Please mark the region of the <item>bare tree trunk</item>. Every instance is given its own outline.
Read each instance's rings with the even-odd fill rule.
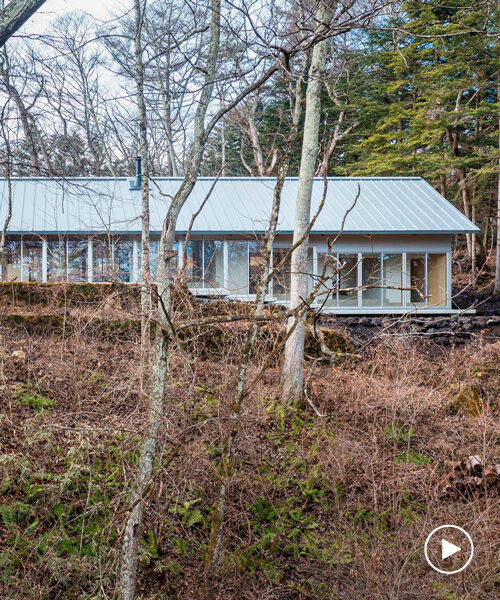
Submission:
[[[465,213],[467,218],[471,219],[471,212],[468,192],[466,179],[465,168],[461,167],[459,171],[459,186],[461,191],[463,207]],[[472,234],[466,234],[466,240],[467,244],[468,256],[469,260],[472,261]]]
[[[122,558],[120,578],[120,600],[131,600],[135,599],[138,543],[140,537],[144,503],[144,496],[152,476],[158,433],[163,416],[163,401],[167,376],[167,360],[170,338],[175,334],[170,327],[172,270],[170,265],[174,256],[175,229],[180,210],[194,187],[200,167],[206,140],[204,124],[205,118],[214,87],[220,40],[220,0],[212,0],[211,9],[210,43],[205,74],[205,84],[201,93],[195,116],[193,148],[187,173],[179,189],[173,198],[163,225],[158,264],[158,299],[159,321],[156,329],[152,373],[152,387],[150,395],[148,425],[145,438],[141,449],[137,484],[131,496],[132,509],[126,524],[122,547]]]
[[[322,73],[328,42],[324,39],[314,46],[310,68],[306,96],[305,119],[297,198],[296,202],[293,244],[301,239],[307,231],[310,220],[312,190],[318,153],[321,106],[320,94]],[[303,360],[305,336],[305,328],[303,322],[294,323],[294,318],[289,318],[288,328],[295,326],[285,345],[285,353],[281,379],[281,400],[296,403],[303,399]],[[291,278],[290,305],[291,309],[299,307],[307,296],[308,277],[307,271],[308,241],[307,239],[294,250],[291,259]],[[333,13],[332,5],[319,4],[318,11],[319,32],[327,28]]]
[[[5,124],[4,115],[2,114],[0,119],[6,150],[6,178],[8,194],[7,202],[8,204],[6,217],[3,226],[0,241],[0,260],[2,280],[7,280],[7,264],[5,252],[6,233],[8,229],[12,215],[12,192],[11,169],[11,152],[9,140],[5,128]]]
[[[12,0],[0,13],[0,49],[11,36],[15,34],[18,29],[44,4],[45,0]]]
[[[284,160],[279,170],[273,196],[273,202],[268,230],[265,240],[264,257],[260,275],[260,279],[253,310],[254,320],[246,339],[240,362],[238,375],[233,395],[230,418],[230,427],[223,444],[221,463],[220,482],[216,500],[213,507],[210,539],[206,559],[206,563],[203,600],[213,600],[215,596],[215,581],[220,557],[228,487],[232,475],[234,471],[234,447],[238,432],[238,421],[246,394],[245,390],[246,376],[259,328],[258,318],[262,315],[270,280],[269,270],[272,249],[275,237],[283,184],[289,169],[292,145],[296,137],[302,109],[302,91],[303,79],[299,77],[295,87],[295,102],[291,129],[284,148]]]
[[[26,146],[29,154],[32,168],[37,172],[39,171],[39,163],[38,152],[34,137],[34,122],[30,121],[30,117],[28,111],[18,90],[13,84],[11,80],[9,62],[6,48],[4,48],[0,60],[0,69],[5,88],[9,96],[14,102],[17,108],[22,127],[24,134]]]
[[[496,256],[495,273],[494,294],[500,295],[500,158],[499,161],[498,179],[497,200],[496,230]],[[498,124],[498,133],[499,151],[500,149],[500,115],[499,113]],[[500,82],[497,86],[497,103],[500,103]]]
[[[140,164],[141,218],[142,222],[141,235],[141,342],[143,350],[142,356],[144,361],[149,316],[151,303],[149,290],[150,270],[150,217],[149,194],[149,161],[147,130],[147,117],[144,93],[144,73],[142,39],[142,32],[144,19],[145,3],[141,6],[141,0],[134,0],[135,24],[135,37],[134,42],[136,89],[138,112],[138,123]]]

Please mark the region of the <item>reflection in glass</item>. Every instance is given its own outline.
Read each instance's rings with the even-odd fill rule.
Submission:
[[[403,272],[402,267],[402,254],[383,254],[383,276],[384,280],[383,297],[383,306],[402,306],[402,288],[403,284],[402,279]]]
[[[407,277],[407,285],[413,289],[407,291],[407,302],[417,306],[421,306],[425,305],[425,254],[407,254],[407,263],[406,267]]]
[[[377,286],[381,285],[381,269],[380,254],[364,254],[362,258],[362,286],[365,288],[362,291],[362,306],[382,306],[381,297],[382,287],[364,287],[365,286]]]
[[[249,263],[248,252],[248,241],[228,241],[228,289],[234,294],[239,294],[244,295],[248,294],[248,267]]]
[[[249,244],[249,290],[250,294],[256,294],[258,286],[260,281],[264,259],[264,246],[263,242],[257,241],[251,241]]]
[[[47,243],[47,281],[52,282],[60,282],[66,280],[66,242],[63,240],[49,240]]]
[[[221,288],[224,284],[224,259],[223,242],[215,240],[205,240],[203,243],[203,258],[204,262],[203,283],[205,288]]]
[[[318,277],[321,277],[324,268],[324,279],[321,284],[317,301],[320,306],[336,306],[337,302],[337,271],[338,265],[337,254],[322,254],[318,254]]]
[[[132,241],[126,240],[117,240],[114,244],[115,258],[116,262],[117,276],[118,280],[124,282],[130,282],[132,279],[131,271],[132,273]]]
[[[86,239],[81,239],[79,240],[68,240],[67,245],[68,275],[68,281],[79,282],[87,281],[87,265],[88,243]]]
[[[109,238],[94,240],[92,249],[93,275],[93,282],[110,282],[114,280],[113,273],[114,273],[113,256],[113,249],[111,240]]]
[[[195,240],[188,242],[186,249],[186,273],[188,276],[188,285],[193,288],[203,288],[203,242],[200,240]]]
[[[2,264],[2,269],[3,279],[9,281],[21,281],[21,240],[6,240],[4,248],[4,264]]]
[[[291,255],[288,255],[284,262],[275,273],[273,277],[273,296],[279,300],[290,300],[291,269]],[[287,253],[289,249],[285,248],[273,248],[273,269],[279,265]]]
[[[338,285],[339,289],[338,295],[339,299],[339,306],[358,306],[358,290],[357,292],[358,282],[357,272],[358,270],[358,254],[340,254],[338,258],[340,270],[339,275],[339,281]]]

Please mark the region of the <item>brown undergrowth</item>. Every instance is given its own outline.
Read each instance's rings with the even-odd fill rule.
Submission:
[[[222,564],[219,576],[219,599],[261,599],[492,599],[499,596],[500,497],[497,485],[471,497],[442,499],[438,482],[452,462],[475,453],[489,463],[499,462],[500,344],[445,350],[433,347],[431,352],[413,342],[387,340],[366,348],[361,357],[317,366],[309,382],[309,396],[323,419],[311,410],[285,406],[275,401],[279,371],[275,361],[251,390],[241,418],[236,473],[229,491]],[[135,339],[119,339],[80,329],[68,336],[28,334],[18,328],[3,330],[1,359],[0,462],[2,477],[0,548],[1,597],[14,600],[113,599],[121,531],[126,516],[126,496],[135,471],[145,409],[139,369],[140,351]],[[140,549],[139,590],[142,599],[199,599],[222,441],[243,332],[233,329],[214,353],[197,353],[197,344],[180,345],[171,356],[165,420],[159,445],[161,453],[147,499],[146,524]],[[423,560],[422,548],[427,535],[435,526],[453,522],[470,531],[476,545],[476,557],[466,571],[449,579],[434,573]],[[257,376],[276,335],[268,331],[268,340],[254,358],[250,378]]]

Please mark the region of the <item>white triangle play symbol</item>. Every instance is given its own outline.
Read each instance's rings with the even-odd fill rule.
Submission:
[[[445,539],[442,539],[442,558],[443,560],[453,555],[461,550],[461,548],[449,542]]]

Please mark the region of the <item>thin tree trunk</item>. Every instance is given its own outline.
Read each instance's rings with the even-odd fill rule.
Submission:
[[[310,68],[306,96],[305,119],[297,198],[296,202],[293,244],[301,239],[306,232],[310,221],[311,199],[319,142],[319,128],[321,112],[321,79],[328,42],[323,40],[314,46]],[[281,400],[296,403],[303,399],[303,360],[305,336],[304,323],[298,322],[287,340],[281,378]],[[291,278],[290,305],[292,309],[300,306],[307,296],[308,278],[307,272],[308,238],[293,251],[291,259]],[[318,19],[320,32],[327,28],[333,13],[332,6],[321,3],[318,9]],[[288,329],[294,326],[294,318],[289,318]]]
[[[12,217],[12,192],[11,169],[11,152],[9,140],[7,136],[7,132],[5,130],[5,122],[2,114],[1,123],[6,150],[6,172],[7,192],[8,196],[7,201],[8,204],[6,217],[3,226],[0,241],[0,260],[2,280],[7,280],[7,263],[5,251],[6,234]]]
[[[496,256],[495,273],[494,294],[500,295],[500,160],[499,158],[498,173],[497,205],[496,226]],[[498,134],[499,152],[500,150],[500,113],[499,111],[498,124]],[[500,108],[500,82],[497,86],[497,102]]]
[[[174,332],[170,330],[172,271],[171,265],[174,255],[175,229],[179,213],[195,184],[200,167],[206,140],[204,124],[208,106],[212,96],[219,52],[220,34],[220,0],[212,0],[211,9],[210,43],[207,60],[205,82],[197,107],[194,123],[194,133],[193,148],[187,173],[179,189],[172,200],[164,222],[160,243],[158,266],[158,297],[159,322],[156,329],[152,373],[152,388],[150,394],[148,424],[140,455],[138,480],[131,497],[132,510],[127,521],[123,538],[120,580],[120,600],[131,600],[135,599],[138,543],[140,537],[144,503],[144,496],[152,476],[159,428],[163,417],[163,401],[167,376],[167,359],[170,340]]]
[[[474,232],[471,236],[471,286],[474,288],[476,284],[477,258],[477,249],[476,247],[477,243],[476,236]],[[471,220],[475,225],[476,219],[476,207],[474,202],[471,209]]]
[[[216,594],[215,583],[221,550],[228,486],[234,471],[234,447],[238,432],[238,422],[243,402],[246,395],[245,385],[247,372],[259,329],[259,318],[263,312],[265,298],[269,287],[271,254],[276,232],[282,189],[290,164],[291,150],[296,137],[302,109],[302,77],[299,77],[295,89],[295,102],[291,129],[284,148],[284,159],[278,173],[273,198],[273,202],[268,230],[265,240],[264,257],[253,312],[255,319],[247,336],[241,358],[238,375],[233,395],[230,418],[230,427],[223,444],[220,474],[220,483],[215,503],[213,507],[210,539],[206,559],[206,563],[203,600],[213,600]]]
[[[466,180],[465,168],[461,167],[459,171],[459,185],[461,192],[463,208],[467,218],[471,219],[471,212],[469,199]],[[468,255],[469,260],[472,261],[472,234],[466,234],[466,238]]]
[[[147,117],[144,93],[144,75],[142,37],[145,3],[141,8],[141,0],[134,0],[135,24],[135,37],[134,41],[136,89],[138,113],[139,153],[141,160],[141,168],[140,172],[141,178],[141,218],[142,222],[141,233],[141,342],[143,350],[143,361],[145,356],[146,341],[149,324],[151,301],[149,290],[150,276],[150,217],[149,194],[149,160],[147,130]]]

